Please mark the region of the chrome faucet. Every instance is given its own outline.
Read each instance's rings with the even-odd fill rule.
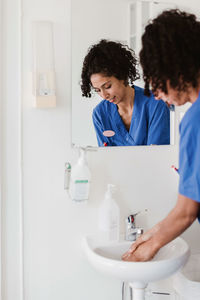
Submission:
[[[125,239],[128,241],[136,241],[137,238],[143,234],[143,229],[138,227],[136,227],[135,221],[136,215],[139,213],[135,213],[137,214],[129,215],[126,219],[126,228]]]

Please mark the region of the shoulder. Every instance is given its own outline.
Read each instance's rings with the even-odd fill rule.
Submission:
[[[146,106],[148,110],[154,110],[158,108],[163,109],[165,108],[166,109],[167,107],[163,100],[156,100],[152,92],[150,90],[150,96],[148,96],[144,95],[144,89],[140,87],[136,86],[134,86],[135,92],[137,97],[141,100],[142,104]]]
[[[102,100],[93,110],[93,111],[92,115],[93,119],[99,119],[99,120],[105,117],[109,117],[115,108],[115,104],[111,103],[110,102],[106,100]]]
[[[104,109],[104,108],[106,104],[106,100],[102,100],[99,104],[97,104],[93,110],[93,112],[96,112],[101,110]]]
[[[110,102],[106,100],[103,100],[97,105],[96,106],[93,110],[93,112],[99,112],[103,111],[112,110],[114,105],[116,104],[110,103]]]
[[[199,103],[195,102],[188,110],[185,114],[181,122],[180,127],[180,140],[179,163],[179,172],[180,176],[179,189],[179,193],[199,202],[200,202],[200,183],[199,185],[200,179],[199,171],[200,165],[199,155],[200,147],[200,124],[199,120],[200,116],[200,98]]]
[[[199,132],[200,135],[200,121],[199,123],[200,117],[200,98],[198,98],[196,102],[192,104],[190,108],[188,109],[183,118],[180,124],[180,132],[181,134],[185,132],[185,130],[190,131],[193,133],[198,132]]]
[[[101,115],[106,109],[107,111],[107,105],[106,101],[107,102],[106,100],[102,100],[98,105],[97,104],[93,110],[93,115]]]

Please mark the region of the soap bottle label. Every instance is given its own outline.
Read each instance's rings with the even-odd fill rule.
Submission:
[[[73,183],[72,196],[73,194],[72,200],[76,201],[80,201],[87,200],[89,195],[89,181],[87,180],[75,180],[74,185]]]

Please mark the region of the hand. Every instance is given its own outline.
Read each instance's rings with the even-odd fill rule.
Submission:
[[[153,239],[150,239],[146,241],[136,241],[126,253],[122,256],[122,260],[127,261],[136,261],[134,262],[143,261],[148,261],[152,259],[158,251],[159,249],[156,248],[154,243]]]
[[[132,254],[133,254],[133,253],[137,248],[138,246],[144,242],[142,238],[141,240],[141,237],[137,239],[131,246],[128,251],[123,254],[122,259],[124,260]]]
[[[158,224],[152,228],[152,229],[148,231],[139,238],[134,242],[126,253],[122,256],[122,260],[133,261],[146,261],[153,258],[153,257],[156,253],[159,250],[156,250],[155,245],[151,246],[151,243],[147,244],[147,241],[151,241],[153,236],[159,229],[159,224]],[[146,246],[147,248],[149,244],[152,249],[149,253],[144,252],[142,256],[142,251],[144,250],[139,250],[144,248],[146,251]],[[154,255],[152,254],[155,253]],[[141,255],[140,252],[141,251]]]
[[[162,247],[171,241],[182,233],[193,223],[197,216],[200,209],[200,204],[197,202],[183,195],[179,194],[177,204],[168,215],[168,216],[140,237],[135,243],[131,245],[130,249],[122,256],[122,259],[126,261],[147,261],[152,259],[161,247]]]

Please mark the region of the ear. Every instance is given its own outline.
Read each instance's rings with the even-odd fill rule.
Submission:
[[[124,85],[127,86],[128,86],[128,79],[124,80]]]

